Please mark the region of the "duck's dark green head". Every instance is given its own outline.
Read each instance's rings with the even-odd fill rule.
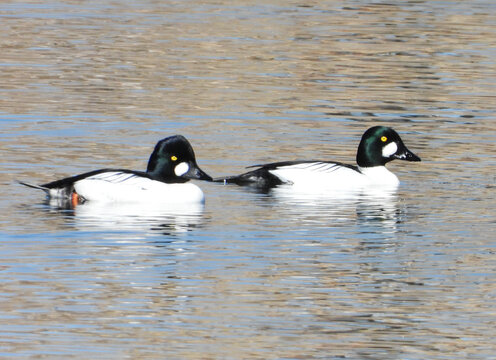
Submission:
[[[368,129],[363,135],[357,151],[357,164],[361,167],[371,167],[384,165],[388,162],[397,159],[408,161],[421,161],[421,159],[406,147],[398,134],[392,128],[381,126],[376,126]]]
[[[150,157],[147,168],[147,173],[152,179],[170,183],[176,183],[185,182],[191,179],[195,179],[211,181],[213,179],[198,167],[193,149],[185,137],[181,135],[175,135],[161,140],[157,143],[153,152]]]

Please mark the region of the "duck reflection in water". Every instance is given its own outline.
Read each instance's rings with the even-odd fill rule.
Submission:
[[[57,198],[48,198],[42,204],[42,209],[48,213],[57,215],[63,220],[65,225],[85,231],[119,232],[123,233],[128,231],[134,234],[138,232],[144,235],[149,234],[178,235],[188,232],[200,227],[204,224],[204,204],[200,203],[181,204],[145,203],[87,202],[75,206],[69,201]]]
[[[401,216],[397,187],[381,187],[374,189],[358,189],[354,191],[328,191],[324,193],[304,191],[300,192],[292,188],[283,185],[273,189],[266,195],[276,201],[284,211],[288,217],[294,218],[295,221],[305,221],[324,226],[340,224],[347,224],[351,221],[356,221],[361,223],[376,222],[390,229],[394,229]]]
[[[178,235],[192,230],[202,226],[204,222],[203,211],[204,213],[204,205],[196,203],[188,204],[162,204],[158,203],[140,204],[129,204],[89,202],[78,206],[74,209],[74,225],[80,229],[97,229],[101,231],[110,230],[126,230],[143,233],[158,233],[166,235]]]

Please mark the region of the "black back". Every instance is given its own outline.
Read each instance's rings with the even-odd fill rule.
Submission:
[[[41,185],[41,187],[48,188],[46,189],[63,188],[72,187],[74,183],[78,181],[86,178],[92,176],[107,172],[114,172],[127,173],[149,178],[151,178],[147,173],[143,172],[124,169],[100,169],[69,177],[61,179]]]

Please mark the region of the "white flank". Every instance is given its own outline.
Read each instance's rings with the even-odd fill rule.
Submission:
[[[74,184],[75,190],[78,194],[88,201],[133,203],[140,202],[158,202],[174,204],[185,203],[204,203],[204,195],[201,189],[197,186],[191,183],[179,183],[168,184],[139,176],[134,174],[115,172],[108,172],[100,174],[78,181]]]
[[[188,163],[184,162],[182,162],[175,166],[174,171],[176,175],[177,176],[181,176],[188,172],[189,171],[189,167]]]
[[[379,186],[394,187],[399,185],[399,181],[397,177],[384,166],[380,166],[368,168],[362,168],[358,171],[348,167],[332,163],[314,162],[316,163],[304,163],[282,167],[269,171],[278,177],[283,181],[291,185],[294,190],[316,193],[326,193],[338,190],[352,190],[368,188],[372,186]]]
[[[398,149],[398,147],[396,143],[394,142],[392,142],[387,145],[383,147],[382,152],[382,156],[386,158],[390,157],[391,155],[395,154]]]
[[[273,174],[277,176],[284,181],[293,184],[294,187],[300,187],[308,189],[308,191],[319,191],[323,188],[344,188],[365,186],[369,183],[367,177],[355,170],[338,164],[330,163],[316,162],[314,163],[304,163],[281,167],[270,171]]]

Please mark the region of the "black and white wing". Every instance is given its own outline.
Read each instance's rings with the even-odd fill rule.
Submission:
[[[261,165],[250,166],[257,167],[257,169],[235,176],[218,179],[215,181],[222,181],[225,183],[232,183],[240,185],[250,185],[263,188],[269,188],[284,184],[316,183],[334,181],[338,180],[341,176],[356,176],[361,174],[357,167],[341,163],[324,161],[290,161],[286,162],[280,162]]]

